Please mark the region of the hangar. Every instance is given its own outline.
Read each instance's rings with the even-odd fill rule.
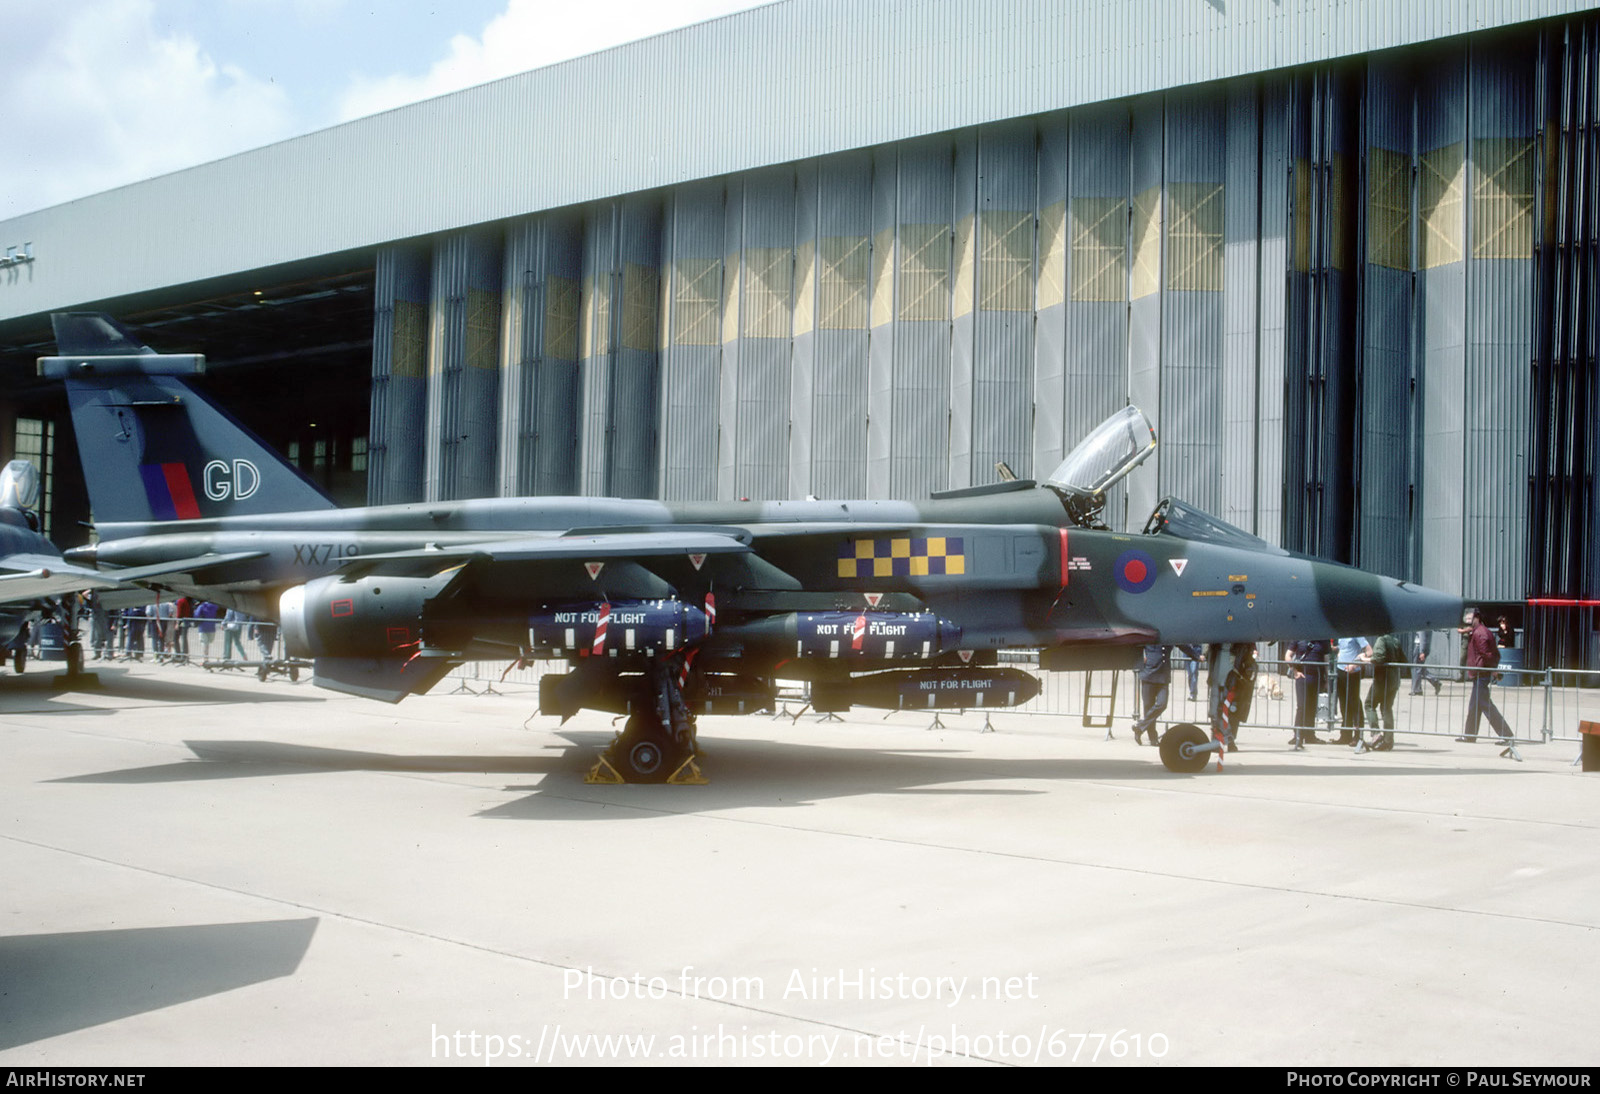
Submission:
[[[1530,665],[1600,667],[1596,565],[1595,229],[1600,18],[1584,4],[1554,0],[1164,0],[1139,19],[1119,0],[786,0],[0,222],[0,445],[45,463],[56,542],[77,543],[89,516],[62,395],[32,378],[34,356],[50,351],[49,312],[90,307],[114,313],[163,350],[205,352],[221,400],[345,503],[558,493],[697,498],[920,495],[993,480],[1000,461],[1023,477],[1046,473],[1083,432],[1130,399],[1155,421],[1164,445],[1116,504],[1115,521],[1138,527],[1159,497],[1174,493],[1274,543],[1438,587],[1511,612],[1527,631]]]

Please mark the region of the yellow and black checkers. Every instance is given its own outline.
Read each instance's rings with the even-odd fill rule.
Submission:
[[[837,571],[839,578],[920,577],[942,575],[960,575],[967,572],[963,537],[888,537],[845,540],[840,544]]]

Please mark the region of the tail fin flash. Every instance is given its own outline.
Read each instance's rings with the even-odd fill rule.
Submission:
[[[52,315],[60,356],[39,359],[39,374],[64,381],[95,522],[106,535],[111,525],[326,509],[335,507],[325,495],[261,439],[181,378],[204,372],[203,356],[157,354],[113,319],[93,312]]]

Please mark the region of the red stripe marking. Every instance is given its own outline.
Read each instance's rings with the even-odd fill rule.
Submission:
[[[186,468],[182,463],[165,463],[160,466],[174,504],[174,509],[178,519],[198,519],[201,514]]]
[[[1069,577],[1069,565],[1068,532],[1067,528],[1061,528],[1059,532],[1060,548],[1060,585],[1063,589],[1068,585]]]

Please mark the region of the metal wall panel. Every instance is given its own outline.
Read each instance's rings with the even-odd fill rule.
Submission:
[[[424,435],[427,410],[427,322],[432,260],[426,247],[398,244],[380,249],[375,265],[375,292],[372,405],[369,435],[368,504],[388,504],[423,500],[424,478],[423,446],[416,442]]]
[[[1064,353],[1063,457],[1100,422],[1129,401],[1129,209],[1130,115],[1127,103],[1074,110],[1069,117],[1070,143],[1068,193],[1069,254]],[[1108,495],[1105,520],[1113,528],[1126,528],[1130,520],[1141,522],[1149,513],[1129,514],[1126,488],[1119,483]],[[1048,475],[1053,468],[1038,467],[1036,473]]]
[[[948,468],[938,488],[958,488],[972,485],[971,472],[974,453],[973,408],[975,378],[977,286],[979,255],[978,187],[980,182],[977,133],[963,130],[954,140],[953,159],[954,188],[951,210],[954,229],[951,292],[951,324],[948,398],[949,427]]]
[[[1415,238],[1415,92],[1411,64],[1375,58],[1368,66],[1365,153],[1365,253],[1361,407],[1359,561],[1362,566],[1400,578],[1416,577],[1414,530],[1411,521],[1413,494],[1413,348],[1416,328],[1413,297]]]
[[[871,157],[865,153],[847,153],[821,160],[816,176],[815,244],[812,266],[816,293],[811,311],[815,354],[808,406],[803,407],[799,396],[800,314],[796,306],[796,396],[792,404],[794,435],[808,435],[809,489],[792,488],[791,496],[863,497],[867,490],[867,401],[869,338],[873,264],[891,264],[893,254],[876,254],[871,222],[873,185]],[[791,450],[792,477],[802,460],[798,443]]]
[[[1214,88],[1167,96],[1164,121],[1164,191],[1161,342],[1161,492],[1175,494],[1210,512],[1221,512],[1224,470],[1247,474],[1249,462],[1225,451],[1222,445],[1225,409],[1223,356],[1224,284],[1224,169],[1227,132],[1225,99]]]
[[[1533,75],[1527,62],[1533,43],[1526,39],[1468,48],[1469,95],[1466,188],[1467,345],[1465,370],[1464,445],[1465,474],[1464,535],[1465,593],[1498,602],[1522,598],[1527,576],[1527,536],[1530,373],[1533,297]]]
[[[1417,143],[1419,162],[1418,192],[1419,338],[1421,357],[1420,529],[1425,547],[1421,560],[1421,581],[1436,587],[1465,590],[1469,575],[1464,571],[1465,503],[1465,443],[1466,273],[1463,249],[1465,226],[1466,57],[1462,46],[1438,48],[1419,72],[1429,89],[1425,107],[1418,110]]]
[[[958,203],[957,136],[905,144],[899,148],[897,172],[885,182],[883,157],[875,158],[874,241],[899,238],[892,252],[880,246],[875,252],[895,260],[878,264],[883,279],[874,285],[872,332],[875,346],[887,328],[892,331],[892,359],[889,390],[883,393],[875,380],[872,429],[876,431],[878,407],[886,400],[890,473],[884,486],[885,496],[917,498],[949,485],[948,459],[953,447],[951,440],[952,360],[956,353],[953,314],[958,294],[970,300],[970,289],[958,288],[957,236],[952,221]],[[970,361],[970,310],[967,324],[966,359]]]
[[[1165,404],[1162,382],[1163,231],[1164,101],[1158,96],[1137,101],[1132,110],[1128,195],[1130,206],[1129,248],[1128,389],[1131,400],[1161,429]],[[1136,470],[1128,479],[1129,520],[1149,514],[1167,487],[1164,458],[1159,457]]]
[[[717,496],[717,450],[722,342],[724,187],[720,181],[679,186],[670,193],[665,216],[663,276],[667,283],[666,334],[662,354],[660,497],[674,500],[711,500]]]
[[[653,497],[656,490],[660,384],[659,347],[661,328],[661,208],[654,197],[628,198],[620,202],[619,222],[616,332],[611,389],[609,396],[609,435],[607,495],[623,497]]]
[[[1028,121],[985,126],[977,136],[976,251],[971,402],[965,406],[953,402],[953,419],[969,416],[972,444],[964,476],[966,484],[979,485],[996,481],[995,465],[1003,460],[1020,477],[1032,477],[1034,314],[1037,292],[1036,260],[1037,192],[1037,135],[1034,123]],[[961,482],[961,472],[952,470],[952,482]]]
[[[729,385],[734,390],[732,496],[753,498],[782,497],[788,490],[790,360],[793,318],[795,175],[792,167],[752,173],[742,187],[741,281],[737,333],[737,371],[724,369],[725,404]]]
[[[1288,81],[1281,76],[1261,79],[1259,225],[1259,332],[1257,428],[1259,460],[1255,492],[1257,501],[1252,530],[1266,540],[1280,546],[1285,544],[1285,453],[1291,428],[1286,415],[1287,357],[1286,279],[1289,267],[1289,144]]]
[[[531,494],[573,494],[578,492],[579,412],[578,364],[581,264],[581,228],[577,221],[566,215],[549,214],[512,224],[507,230],[501,353],[503,365],[500,426],[500,492],[504,497]]]
[[[1223,199],[1224,203],[1223,338],[1220,421],[1221,476],[1219,516],[1254,533],[1259,526],[1257,488],[1260,472],[1261,441],[1257,421],[1260,387],[1262,269],[1260,239],[1261,184],[1263,176],[1259,85],[1253,80],[1239,80],[1227,88]]]
[[[579,489],[585,495],[607,495],[611,484],[615,366],[620,334],[621,257],[621,202],[606,202],[590,208],[584,224],[579,331],[580,452]]]
[[[1072,442],[1066,437],[1066,347],[1068,256],[1071,250],[1070,221],[1068,214],[1068,183],[1070,139],[1070,117],[1064,113],[1040,120],[1038,138],[1037,191],[1038,214],[1037,277],[1034,304],[1034,378],[1031,477],[1042,480],[1060,463]]]
[[[491,496],[495,493],[496,446],[499,429],[499,351],[502,256],[499,232],[476,231],[455,234],[435,240],[429,334],[426,429],[424,435],[425,501]]]
[[[869,331],[866,406],[866,496],[870,498],[893,497],[897,460],[903,455],[899,449],[895,417],[901,380],[896,374],[896,333],[913,325],[896,322],[897,278],[901,258],[910,244],[899,228],[900,161],[913,154],[914,145],[899,145],[873,150],[870,204],[870,230],[875,244],[869,269]],[[876,245],[881,238],[887,245]]]

